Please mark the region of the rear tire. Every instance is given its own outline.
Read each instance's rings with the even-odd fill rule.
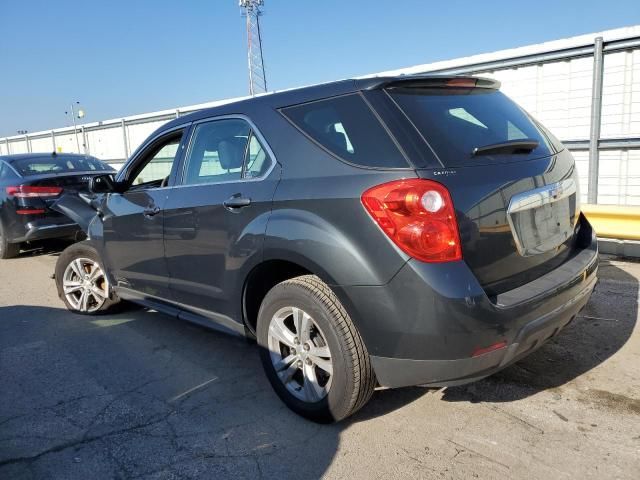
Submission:
[[[103,314],[112,308],[121,301],[111,290],[103,264],[96,249],[86,241],[71,245],[60,254],[55,267],[55,279],[59,297],[63,300],[67,309],[75,313],[90,315]]]
[[[288,280],[273,287],[264,298],[258,314],[257,337],[261,360],[266,374],[272,386],[280,398],[290,409],[304,417],[319,423],[329,423],[344,419],[365,405],[373,393],[376,381],[367,350],[361,337],[346,311],[331,289],[315,275],[305,275]]]
[[[7,259],[16,257],[20,252],[20,243],[10,243],[4,233],[4,228],[0,222],[0,259]]]

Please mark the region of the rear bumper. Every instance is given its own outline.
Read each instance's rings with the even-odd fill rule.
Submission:
[[[356,323],[371,356],[372,364],[380,385],[387,387],[418,385],[442,386],[468,383],[492,374],[535,350],[569,323],[586,304],[597,282],[597,241],[594,233],[590,245],[560,267],[528,284],[490,299],[464,262],[445,264],[428,264],[410,260],[388,285],[373,287],[338,287],[337,291]],[[474,357],[473,351],[494,345],[505,341],[505,347]]]
[[[563,306],[527,324],[517,332],[512,342],[505,347],[479,356],[452,360],[414,360],[372,356],[371,360],[380,385],[393,388],[413,385],[438,386],[450,386],[463,384],[475,381],[490,375],[504,368],[531,353],[555,336],[574,319],[577,313],[586,305],[597,280],[592,278],[579,295]]]
[[[80,230],[77,224],[73,223],[67,218],[59,218],[51,219],[46,218],[42,219],[25,222],[23,231],[16,237],[9,239],[13,243],[26,242],[40,240],[55,238],[59,238],[74,237]]]

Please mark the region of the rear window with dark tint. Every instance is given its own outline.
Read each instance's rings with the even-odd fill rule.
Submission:
[[[357,94],[352,94],[289,107],[282,109],[282,113],[299,128],[315,141],[335,155],[350,163],[367,167],[386,168],[405,168],[409,166],[393,141],[364,100]]]
[[[513,162],[543,157],[553,153],[545,136],[532,121],[513,101],[497,90],[481,88],[391,88],[388,92],[413,123],[446,167],[479,164]],[[472,155],[475,148],[516,140],[537,140],[538,146],[534,149],[525,153],[489,153]]]
[[[28,176],[32,175],[80,172],[95,171],[114,171],[113,168],[93,157],[69,157],[60,155],[52,156],[43,157],[23,158],[17,159],[12,162],[12,166],[23,176]]]

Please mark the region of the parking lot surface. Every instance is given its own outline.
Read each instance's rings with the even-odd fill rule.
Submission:
[[[603,257],[599,285],[588,306],[561,335],[515,366],[475,384],[440,390],[413,388],[376,392],[371,402],[355,416],[337,425],[315,425],[288,411],[272,391],[261,369],[256,347],[243,340],[198,327],[155,312],[133,308],[117,314],[88,318],[66,312],[51,280],[56,252],[25,253],[19,258],[0,262],[0,479],[129,478],[330,478],[359,479],[392,478],[561,478],[638,479],[640,470],[640,331],[638,323],[640,264]]]

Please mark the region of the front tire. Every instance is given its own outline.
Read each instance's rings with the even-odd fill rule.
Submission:
[[[106,312],[119,302],[118,297],[111,291],[107,275],[97,250],[87,242],[80,242],[65,249],[58,258],[55,269],[55,279],[59,297],[63,300],[67,309],[75,313],[93,315]]]
[[[257,336],[262,364],[272,386],[284,403],[295,412],[313,421],[327,423],[342,420],[358,410],[367,403],[373,393],[376,381],[368,353],[360,335],[346,311],[331,289],[316,276],[306,275],[288,280],[273,287],[264,298],[258,315]]]

